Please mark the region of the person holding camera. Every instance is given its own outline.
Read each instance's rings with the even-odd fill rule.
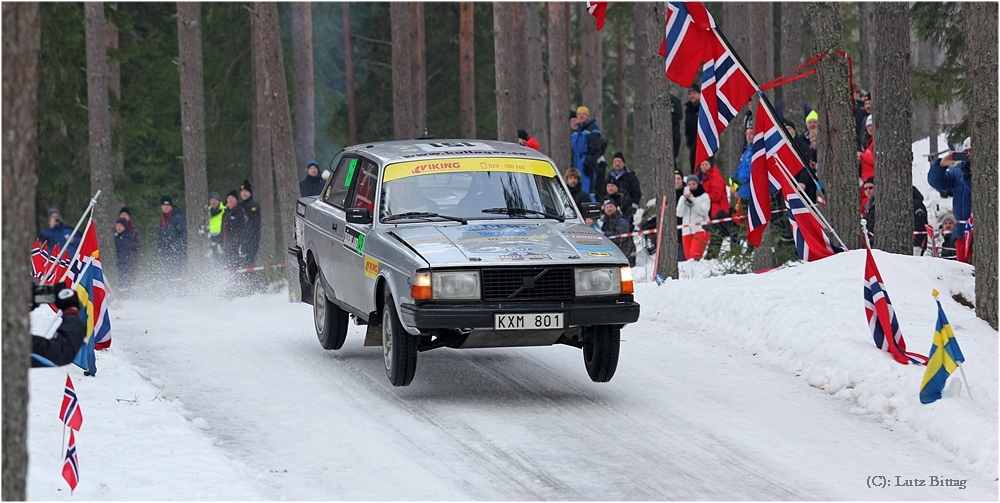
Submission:
[[[57,208],[53,207],[48,210],[48,226],[39,237],[39,242],[44,244],[49,253],[53,251],[57,244],[60,250],[65,249],[68,239],[73,232],[73,228],[66,225],[63,221],[60,211]],[[77,245],[82,237],[78,231],[70,246],[70,250],[63,256],[72,257]]]
[[[32,367],[54,367],[66,365],[73,361],[84,341],[86,334],[86,327],[79,316],[80,303],[74,290],[59,283],[56,287],[53,304],[62,311],[62,322],[55,335],[50,339],[32,334]]]
[[[971,215],[972,184],[971,161],[971,138],[966,138],[960,152],[949,152],[931,164],[928,174],[928,183],[935,189],[942,192],[951,191],[953,195],[953,212],[957,221],[952,235],[955,241],[956,259],[961,262],[969,263],[971,259],[971,242],[967,243],[967,239],[972,240],[971,236],[966,234],[967,223]]]

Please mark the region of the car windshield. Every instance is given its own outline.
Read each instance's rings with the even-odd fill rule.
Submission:
[[[555,175],[555,169],[546,161],[518,159],[475,158],[406,162],[388,166],[384,174],[380,211],[380,221],[435,220],[446,218],[504,220],[514,218],[556,219],[577,218],[575,205]]]

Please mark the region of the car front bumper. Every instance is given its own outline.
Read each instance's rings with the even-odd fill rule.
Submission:
[[[454,303],[422,302],[417,304],[407,303],[400,306],[400,316],[403,324],[420,330],[437,329],[454,329],[459,328],[490,329],[494,328],[494,314],[507,314],[564,313],[566,321],[565,327],[600,325],[623,325],[636,322],[639,317],[640,307],[630,295],[610,299],[581,301],[539,302],[471,303]]]

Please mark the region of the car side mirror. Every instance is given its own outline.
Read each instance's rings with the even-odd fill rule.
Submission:
[[[581,203],[580,208],[583,218],[590,218],[595,219],[600,217],[601,211],[601,205],[597,203],[593,202],[585,202]]]
[[[370,210],[366,208],[350,208],[346,210],[346,219],[347,223],[358,224],[372,224],[373,218]]]

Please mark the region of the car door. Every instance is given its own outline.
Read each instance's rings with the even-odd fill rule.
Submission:
[[[334,289],[334,295],[340,300],[344,300],[340,292],[347,289],[337,279],[338,262],[343,261],[344,250],[343,237],[346,221],[345,204],[359,160],[356,156],[345,155],[340,161],[315,206],[317,210],[315,218],[310,221],[318,228],[313,230],[317,233],[314,250],[317,262],[327,281]]]
[[[343,260],[334,266],[339,278],[348,287],[342,292],[338,291],[338,298],[359,309],[365,308],[370,302],[368,298],[373,290],[374,282],[378,269],[377,260],[366,253],[366,240],[372,229],[372,224],[349,224],[345,225],[342,237],[343,243]],[[365,208],[374,216],[378,181],[378,165],[368,159],[360,158],[354,174],[351,178],[351,186],[346,199],[346,208]]]

